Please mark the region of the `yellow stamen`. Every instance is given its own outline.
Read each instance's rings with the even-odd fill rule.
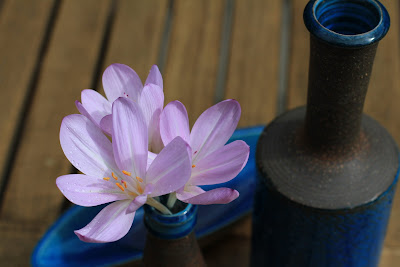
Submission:
[[[117,178],[113,172],[111,173],[113,178],[116,180],[118,180],[118,176]]]
[[[111,180],[110,179],[109,177],[104,177],[103,179],[107,181]]]
[[[123,183],[125,188],[127,188],[127,184],[126,181],[122,181],[122,183]]]
[[[117,186],[123,191],[124,191],[124,188],[118,183],[116,183]]]
[[[192,168],[195,168],[196,166],[197,165],[192,165]]]
[[[139,182],[143,182],[143,179],[137,176],[136,178]]]
[[[131,173],[127,171],[123,170],[122,169],[122,173],[128,176],[131,176]]]
[[[128,194],[134,197],[137,197],[137,194],[134,193],[129,191],[128,189]]]
[[[142,194],[143,194],[144,191],[142,187],[138,184],[137,186],[139,186],[137,188],[139,193]]]

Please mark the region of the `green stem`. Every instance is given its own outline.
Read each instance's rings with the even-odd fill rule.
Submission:
[[[168,199],[167,203],[167,207],[170,209],[172,209],[177,200],[176,193],[174,192],[172,193],[170,193]]]
[[[169,215],[172,215],[171,211],[165,206],[158,201],[150,197],[147,200],[146,204],[152,206],[161,212],[161,213]]]

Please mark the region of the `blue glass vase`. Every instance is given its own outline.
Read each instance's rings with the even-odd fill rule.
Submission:
[[[197,218],[197,206],[180,202],[178,203],[183,206],[178,212],[171,215],[166,215],[161,213],[151,206],[145,205],[144,208],[145,213],[144,218],[145,225],[148,232],[145,245],[143,259],[145,266],[176,267],[174,266],[191,267],[202,267],[206,265],[193,230],[196,224]]]
[[[387,131],[377,122],[362,112],[376,50],[379,42],[387,33],[390,23],[389,16],[383,5],[375,0],[313,0],[308,3],[304,11],[304,22],[310,33],[310,60],[307,105],[283,114],[266,127],[261,135],[257,145],[256,160],[258,172],[253,219],[252,254],[251,266],[340,267],[374,267],[378,264],[392,204],[395,187],[399,173],[399,151],[395,142]]]

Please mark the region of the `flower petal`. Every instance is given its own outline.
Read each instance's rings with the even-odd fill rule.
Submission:
[[[209,185],[223,183],[228,181],[236,177],[246,164],[249,156],[250,148],[244,141],[238,140],[220,148],[198,161],[194,168],[192,170],[192,174],[190,180],[190,185]]]
[[[156,153],[159,153],[163,147],[160,135],[160,128],[159,124],[161,111],[162,111],[164,102],[164,95],[162,89],[158,86],[154,84],[147,84],[143,89],[140,99],[139,104],[141,108],[146,121],[148,127],[149,141],[149,150]]]
[[[94,124],[100,125],[100,122],[103,117],[107,115],[111,114],[111,103],[100,94],[94,90],[86,89],[82,91],[81,95],[81,99],[82,105],[85,109],[90,115],[96,123]]]
[[[175,191],[184,186],[190,177],[191,171],[191,165],[189,155],[187,148],[188,144],[181,138],[177,137],[166,146],[154,160],[148,169],[146,176],[146,183],[150,183],[154,185],[153,192],[149,195],[152,197],[166,194]]]
[[[161,114],[160,119],[160,131],[162,140],[165,146],[175,138],[175,137],[179,136],[183,138],[188,144],[190,142],[189,123],[188,115],[185,106],[181,102],[177,101],[173,101],[166,105],[166,106]]]
[[[135,212],[128,213],[127,210],[132,201],[130,200],[121,200],[123,201],[118,201],[111,204],[102,209],[90,223],[83,228],[79,230],[74,231],[81,241],[93,243],[103,243],[116,241],[120,239],[126,235],[132,225],[135,214]]]
[[[148,157],[148,140],[147,127],[142,113],[138,104],[127,98],[118,98],[113,104],[112,112],[113,130],[112,136],[113,138],[112,146],[113,144],[114,157],[119,168],[126,171],[131,172],[133,177],[137,176],[142,178],[145,176]]]
[[[79,112],[91,121],[97,126],[100,127],[99,125],[93,118],[89,113],[77,99],[75,102],[75,105]]]
[[[63,119],[60,130],[60,142],[65,155],[72,164],[74,166],[80,171],[90,176],[102,178],[103,177],[110,176],[112,171],[118,170],[114,160],[111,142],[108,139],[101,131],[100,129],[84,116],[79,114],[74,114],[68,116]]]
[[[188,203],[199,205],[220,204],[226,204],[234,200],[239,196],[239,192],[233,189],[227,188],[218,188],[211,190],[190,198],[181,201]]]
[[[183,189],[182,187],[181,189],[176,191],[176,195],[179,200],[183,201],[186,199],[188,199],[203,193],[205,192],[202,188],[198,186],[186,185]]]
[[[194,153],[192,162],[194,164],[202,158],[224,145],[232,135],[240,118],[241,109],[239,104],[236,100],[230,99],[221,102],[211,107],[201,114],[193,126],[190,136],[190,144]]]
[[[101,119],[100,123],[100,127],[103,131],[104,132],[110,136],[112,135],[112,115],[110,114],[111,115],[107,115]]]
[[[137,208],[138,209],[146,203],[147,199],[147,195],[139,195],[132,201],[131,202],[127,210],[128,213],[136,212]]]
[[[139,98],[140,94],[143,87],[142,83],[139,77],[133,69],[126,65],[122,64],[114,63],[109,66],[104,72],[102,78],[103,85],[105,93],[109,101],[112,103],[119,97],[128,97],[136,102]]]
[[[154,160],[156,157],[158,155],[149,151],[148,154],[147,166],[146,170],[147,169],[149,168],[151,164]]]
[[[71,174],[58,177],[56,181],[57,186],[67,199],[73,203],[78,205],[87,207],[100,205],[102,204],[119,200],[127,199],[127,195],[122,192],[114,183],[110,181],[106,181],[102,179],[97,177],[93,177],[81,174]]]
[[[151,83],[157,85],[162,89],[163,89],[163,81],[162,76],[157,66],[158,65],[153,65],[150,70],[149,74],[146,80],[145,84],[147,84]]]

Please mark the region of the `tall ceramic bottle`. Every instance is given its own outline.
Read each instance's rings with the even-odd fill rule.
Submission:
[[[378,43],[386,34],[390,25],[388,13],[378,0],[314,0],[309,2],[304,11],[304,22],[310,33],[310,62],[307,106],[290,111],[279,117],[264,129],[257,146],[256,159],[259,175],[257,184],[253,219],[252,266],[281,267],[285,266],[348,267],[360,267],[377,266],[385,234],[398,175],[399,161],[399,151],[393,139],[380,124],[362,112],[374,58]]]

